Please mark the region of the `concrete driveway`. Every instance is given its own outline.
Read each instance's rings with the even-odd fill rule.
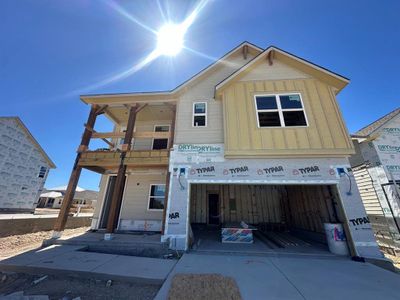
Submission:
[[[278,256],[274,257],[219,255],[184,254],[168,277],[155,299],[160,300],[166,299],[172,278],[176,273],[216,273],[235,278],[243,299],[342,299],[375,299],[400,299],[400,275],[388,271],[367,263],[354,262],[346,258],[317,258],[300,256]]]

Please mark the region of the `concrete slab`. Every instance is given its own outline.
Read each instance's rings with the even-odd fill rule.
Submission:
[[[48,274],[76,276],[103,279],[117,279],[127,281],[138,281],[152,283],[163,283],[173,268],[176,263],[176,260],[150,258],[98,253],[79,251],[83,247],[60,245],[54,245],[38,250],[30,251],[14,257],[0,261],[0,270],[22,272],[34,274]]]
[[[306,299],[392,299],[400,299],[398,287],[400,284],[400,275],[383,269],[368,263],[362,263],[349,260],[334,261],[334,260],[282,258],[270,258],[271,262],[278,268],[299,291]]]
[[[338,257],[317,259],[300,255],[296,257],[289,257],[281,256],[275,257],[214,255],[184,254],[164,283],[155,299],[160,300],[167,299],[168,292],[174,275],[180,273],[192,273],[196,274],[207,273],[215,273],[234,278],[238,285],[243,299],[334,299],[399,299],[398,287],[400,283],[400,275],[388,271],[367,263],[354,262],[346,258],[339,259]]]
[[[68,252],[76,251],[83,248],[80,246],[67,246],[53,245],[48,247],[40,249],[31,250],[15,256],[0,261],[0,265],[27,265],[32,263],[42,261],[40,260],[52,259],[52,258]]]
[[[216,255],[208,255],[184,254],[166,280],[155,299],[160,300],[167,299],[168,292],[173,276],[179,273],[194,273],[198,274],[211,273],[215,273],[234,278],[240,290],[243,299],[266,299],[267,294],[269,299],[303,299],[296,289],[296,288],[289,284],[284,275],[277,270],[267,257],[263,257]]]
[[[99,266],[92,270],[92,272],[101,273],[118,276],[122,274],[129,277],[150,281],[154,280],[163,282],[167,277],[177,262],[177,260],[164,260],[153,258],[140,257],[128,256],[121,256],[121,255],[114,258],[106,263]]]

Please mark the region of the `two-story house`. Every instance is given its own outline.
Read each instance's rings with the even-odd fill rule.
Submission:
[[[398,108],[361,129],[352,135],[356,152],[350,159],[354,174],[362,199],[376,236],[381,245],[390,249],[394,252],[400,252],[400,108]]]
[[[324,223],[342,223],[347,236],[348,245],[351,255],[382,259],[351,171],[348,159],[354,150],[335,97],[350,82],[346,78],[276,47],[263,49],[246,42],[240,45],[175,89],[165,92],[94,95],[81,96],[82,101],[92,107],[76,160],[65,199],[71,198],[82,167],[102,174],[100,193],[91,229],[104,230],[108,234],[118,231],[160,231],[162,241],[168,241],[171,249],[187,250],[199,227],[212,232],[217,225],[246,223],[264,231],[281,231],[299,233],[313,240],[325,241]],[[99,133],[94,130],[96,116],[103,113],[116,125],[113,133]],[[63,228],[69,207],[65,200],[53,236],[58,237]],[[90,138],[102,138],[110,147],[99,151],[88,151]]]
[[[55,165],[19,117],[0,117],[0,211],[19,212],[33,212],[38,204],[39,196],[42,190],[50,169],[55,167]]]

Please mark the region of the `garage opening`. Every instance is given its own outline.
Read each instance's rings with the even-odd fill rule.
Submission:
[[[255,185],[233,184],[191,184],[190,205],[190,220],[192,232],[191,243],[193,249],[200,251],[237,251],[260,252],[272,252],[281,251],[285,252],[328,253],[327,244],[324,227],[324,223],[343,223],[344,217],[339,200],[336,186],[332,185]],[[239,240],[230,239],[225,233],[233,232],[237,228],[247,228],[251,230],[251,236],[246,241],[246,235],[249,231],[244,231]]]

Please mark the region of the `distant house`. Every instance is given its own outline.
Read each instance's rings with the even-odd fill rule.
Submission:
[[[23,123],[18,117],[0,117],[0,210],[27,212],[33,211],[36,205],[50,169],[55,168],[55,164],[51,160]]]
[[[60,208],[62,204],[67,186],[58,186],[60,187],[55,187],[48,189],[41,194],[37,208]],[[82,208],[89,209],[93,209],[98,197],[98,192],[91,190],[86,190],[78,186],[76,189],[75,194],[72,205],[72,207],[76,207],[80,206]]]
[[[363,202],[376,235],[382,245],[397,249],[400,249],[400,107],[358,131],[352,135],[354,146],[355,144],[356,154],[352,156],[350,160]]]

